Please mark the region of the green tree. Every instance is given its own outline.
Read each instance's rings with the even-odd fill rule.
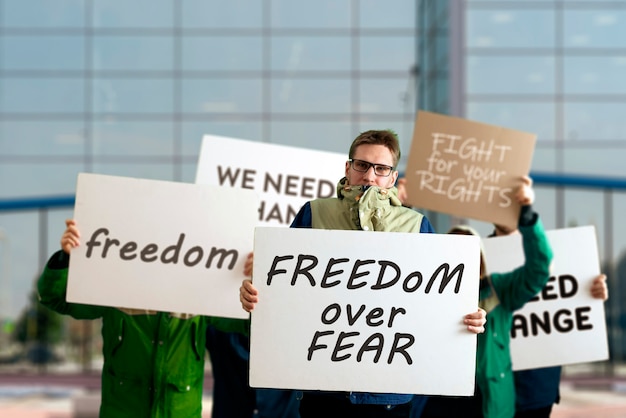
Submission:
[[[63,319],[61,315],[49,309],[41,304],[38,299],[38,295],[36,291],[32,291],[30,295],[28,304],[16,321],[12,336],[13,340],[20,343],[25,347],[33,346],[41,348],[45,348],[60,341],[62,337]],[[35,361],[44,359],[35,354],[35,358],[30,359]],[[40,353],[46,353],[43,349]]]

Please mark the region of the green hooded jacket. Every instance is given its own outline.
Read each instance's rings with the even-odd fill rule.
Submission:
[[[66,293],[69,256],[61,250],[51,257],[38,281],[38,290],[41,303],[52,310],[79,319],[91,319],[102,318],[103,358],[100,418],[134,418],[155,417],[188,418],[201,417],[204,373],[206,327],[207,323],[215,324],[221,330],[248,333],[247,322],[242,320],[140,310],[126,309],[70,303],[66,302]]]
[[[540,220],[538,216],[532,225],[518,227],[522,236],[525,259],[524,265],[508,273],[493,273],[481,280],[480,306],[487,310],[487,320],[484,333],[478,334],[477,363],[477,382],[482,394],[483,406],[483,414],[485,418],[512,418],[515,414],[515,390],[510,351],[510,333],[514,311],[521,307],[544,288],[549,278],[552,251]]]

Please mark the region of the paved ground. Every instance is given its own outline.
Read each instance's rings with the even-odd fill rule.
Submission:
[[[561,402],[554,407],[550,418],[622,418],[626,417],[626,392],[619,387],[600,389],[584,389],[576,388],[566,383],[561,385]]]
[[[0,417],[13,418],[77,418],[75,412],[78,399],[85,399],[91,392],[75,386],[25,385],[9,385],[0,378]],[[623,383],[594,385],[582,385],[563,382],[561,390],[562,402],[553,409],[552,418],[626,418],[626,387]],[[204,400],[203,417],[210,418],[211,399],[208,393]]]

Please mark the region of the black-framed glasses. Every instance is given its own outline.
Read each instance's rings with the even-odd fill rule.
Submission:
[[[378,176],[386,177],[390,175],[394,167],[388,165],[378,164],[371,163],[363,160],[357,159],[349,159],[351,166],[355,171],[364,173],[368,171],[372,166],[374,169],[374,173]]]

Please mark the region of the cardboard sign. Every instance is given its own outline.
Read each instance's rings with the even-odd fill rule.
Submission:
[[[279,228],[258,227],[255,232],[253,277],[260,299],[251,316],[250,385],[255,387],[421,394],[469,395],[474,394],[476,335],[468,331],[463,323],[463,316],[477,310],[479,270],[479,238],[472,236]]]
[[[81,235],[80,245],[72,250],[70,261],[67,294],[67,301],[96,305],[237,318],[246,318],[248,314],[243,310],[237,297],[243,276],[243,264],[252,247],[258,199],[254,191],[229,188],[81,173],[78,177],[74,215]]]
[[[408,203],[412,206],[516,228],[519,216],[519,205],[513,198],[521,176],[528,175],[537,135],[448,116],[420,111],[417,117],[405,175],[407,183]]]
[[[514,370],[520,370],[552,366],[605,360],[609,358],[604,306],[603,301],[592,298],[590,290],[593,279],[600,274],[597,244],[594,226],[585,226],[550,231],[546,232],[554,254],[550,280],[542,291],[521,309],[515,312],[511,333],[511,353]],[[490,272],[507,272],[523,264],[524,258],[521,234],[483,239],[487,267]]]
[[[345,174],[345,164],[348,158],[346,154],[333,153],[210,135],[204,135],[196,173],[196,183],[234,187],[255,190],[260,197],[261,201],[258,207],[258,226],[289,226],[298,211],[307,201],[319,198],[336,197],[336,184]]]

